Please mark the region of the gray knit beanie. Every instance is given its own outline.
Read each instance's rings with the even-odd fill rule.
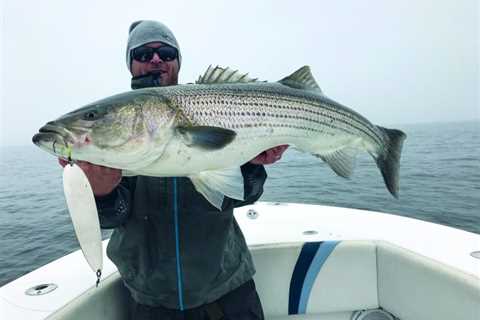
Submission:
[[[126,51],[126,61],[128,69],[131,70],[131,51],[136,48],[152,42],[161,42],[177,49],[179,68],[181,64],[181,55],[179,46],[175,37],[169,28],[163,24],[157,21],[147,20],[142,20],[132,23],[129,29],[129,34]]]

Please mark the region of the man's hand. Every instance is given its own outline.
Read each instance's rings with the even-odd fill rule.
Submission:
[[[83,170],[87,177],[89,181],[95,196],[103,196],[108,194],[120,183],[122,176],[122,172],[120,169],[116,169],[92,164],[88,162],[82,161],[77,161],[76,164]],[[59,162],[62,167],[69,164],[66,160],[59,158]]]
[[[260,164],[264,165],[268,164],[272,164],[279,160],[280,160],[282,155],[289,146],[290,145],[281,145],[267,150],[261,153],[251,160],[250,163],[255,164]]]

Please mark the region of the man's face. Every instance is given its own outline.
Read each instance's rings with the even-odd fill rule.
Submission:
[[[159,57],[158,53],[154,53],[152,58],[144,62],[138,61],[132,58],[131,73],[134,77],[145,75],[152,72],[157,72],[161,74],[159,79],[162,86],[174,85],[178,84],[178,74],[179,70],[178,57],[176,59],[169,61],[164,61]],[[162,42],[154,42],[143,46],[154,48],[165,46]]]

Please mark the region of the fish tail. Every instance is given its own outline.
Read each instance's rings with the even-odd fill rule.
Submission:
[[[398,198],[399,184],[399,176],[400,160],[403,143],[406,137],[406,134],[400,130],[383,128],[384,127],[378,127],[384,134],[385,145],[382,153],[375,157],[376,163],[382,174],[386,186],[390,193],[396,198]]]

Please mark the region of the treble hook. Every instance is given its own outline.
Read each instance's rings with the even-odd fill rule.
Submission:
[[[96,286],[97,288],[100,282],[100,280],[102,273],[100,269],[99,268],[96,272],[97,279],[96,284]]]

